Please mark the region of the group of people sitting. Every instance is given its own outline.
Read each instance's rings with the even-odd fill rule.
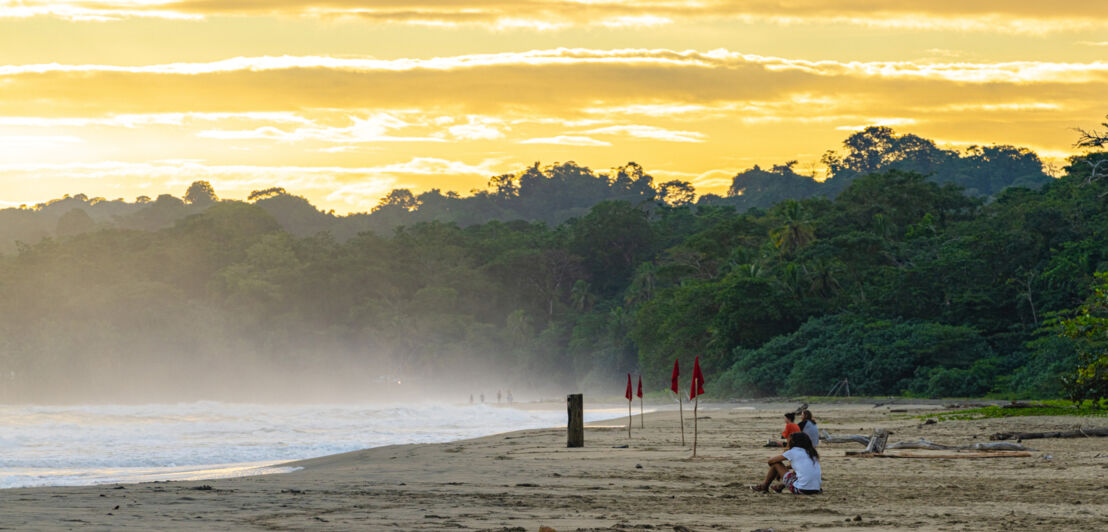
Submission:
[[[794,494],[812,495],[822,493],[821,486],[822,482],[819,455],[816,449],[819,443],[819,431],[811,412],[805,409],[801,412],[802,420],[799,424],[795,424],[795,413],[785,413],[786,427],[782,433],[784,452],[768,460],[769,469],[763,483],[751,486],[752,490],[762,492],[772,490],[778,493],[786,490]],[[774,480],[780,480],[779,484],[774,484]]]

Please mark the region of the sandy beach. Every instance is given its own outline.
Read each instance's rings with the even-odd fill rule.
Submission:
[[[781,414],[797,405],[701,404],[697,458],[691,458],[692,412],[686,409],[687,446],[681,444],[676,411],[647,413],[643,430],[636,414],[629,440],[624,419],[590,424],[585,431],[585,448],[567,449],[565,428],[523,431],[451,443],[390,446],[296,462],[299,472],[207,481],[0,490],[0,530],[505,530],[538,531],[542,525],[558,530],[778,530],[1108,530],[1108,438],[1027,440],[1025,444],[1035,449],[1029,458],[955,459],[882,459],[846,456],[846,451],[861,450],[859,444],[823,444],[820,449],[825,493],[816,497],[755,493],[747,487],[763,478],[766,459],[778,452],[762,446],[781,429]],[[1103,418],[1031,417],[923,424],[915,415],[937,410],[939,405],[888,405],[875,407],[871,404],[810,406],[822,428],[834,434],[868,434],[875,426],[892,430],[891,442],[920,439],[954,446],[986,441],[993,432],[1056,430],[1105,425]]]

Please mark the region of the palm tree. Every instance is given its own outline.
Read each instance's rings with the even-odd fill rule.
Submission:
[[[801,203],[795,200],[786,200],[777,206],[773,212],[781,221],[781,225],[770,232],[772,242],[782,255],[789,255],[815,240],[815,228],[810,216]]]

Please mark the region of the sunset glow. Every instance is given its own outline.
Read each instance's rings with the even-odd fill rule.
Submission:
[[[489,177],[529,166],[571,160],[600,171],[635,161],[658,180],[690,180],[699,193],[723,193],[738,170],[795,160],[802,171],[820,174],[819,155],[866,125],[885,125],[957,148],[977,144],[1009,144],[1031,148],[1050,162],[1074,152],[1074,128],[1096,125],[1108,110],[1108,3],[1048,4],[1031,0],[931,1],[828,0],[764,1],[488,0],[465,2],[423,0],[234,2],[192,0],[0,1],[0,206],[30,205],[71,193],[113,199],[165,193],[180,195],[195,180],[208,180],[222,198],[245,198],[251,191],[277,185],[338,213],[367,211],[391,189],[485,190]]]

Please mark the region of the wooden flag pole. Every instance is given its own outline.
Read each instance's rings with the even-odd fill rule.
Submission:
[[[640,428],[643,429],[645,428],[643,416],[644,416],[643,401],[643,399],[640,395]]]
[[[632,415],[631,410],[632,404],[632,400],[628,398],[628,411],[629,417],[628,430],[628,434],[629,440],[631,437],[631,433]]]
[[[695,398],[694,409],[694,432],[693,455],[694,459],[696,457],[697,443],[697,433],[698,435],[697,426],[697,412],[699,399],[699,395]]]
[[[680,418],[681,440],[681,444],[682,446],[686,445],[684,432],[683,425],[683,407],[682,394],[678,393]]]

